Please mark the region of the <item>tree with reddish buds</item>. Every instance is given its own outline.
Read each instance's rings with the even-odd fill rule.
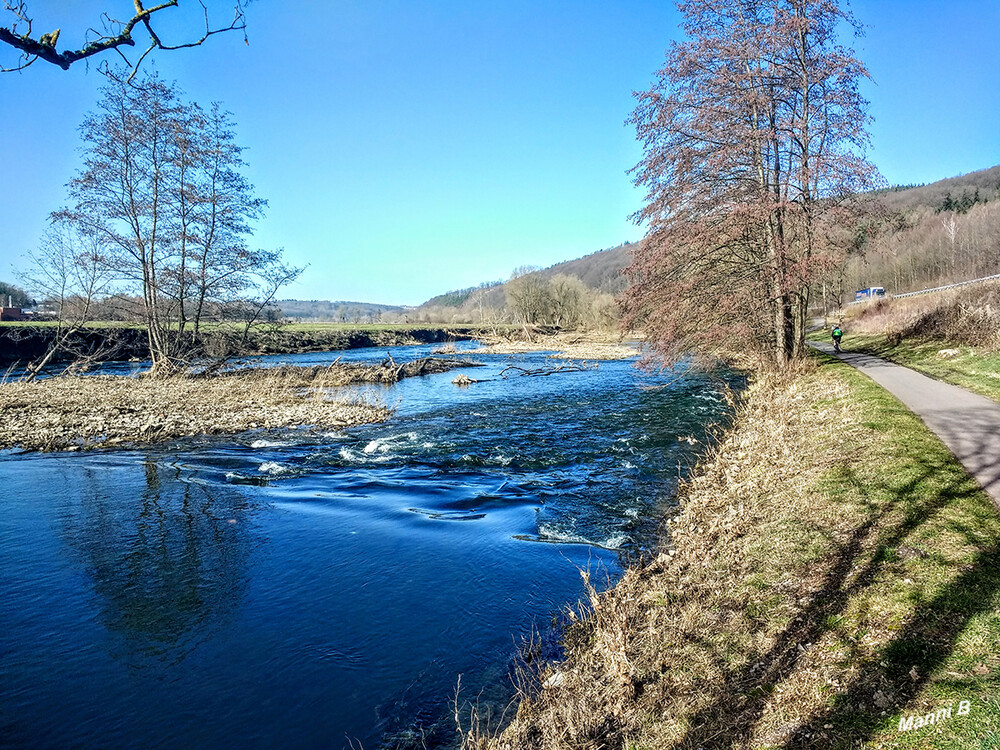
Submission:
[[[857,195],[880,184],[878,172],[866,159],[868,115],[858,84],[869,75],[863,65],[837,39],[838,28],[859,30],[859,24],[843,3],[832,0],[689,0],[678,3],[687,39],[672,46],[652,88],[639,94],[632,120],[645,155],[632,172],[637,185],[645,188],[647,205],[633,217],[648,229],[627,270],[631,283],[623,298],[626,326],[643,329],[653,350],[665,362],[693,354],[749,355],[782,366],[802,355],[811,287],[842,262],[863,204]]]

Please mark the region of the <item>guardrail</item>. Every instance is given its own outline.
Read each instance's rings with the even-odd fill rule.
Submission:
[[[988,276],[956,283],[907,293],[887,295],[897,299],[931,293],[978,283],[991,280],[1000,280],[1000,274]],[[853,300],[847,304],[858,304],[862,302],[870,301],[871,297],[861,300]]]

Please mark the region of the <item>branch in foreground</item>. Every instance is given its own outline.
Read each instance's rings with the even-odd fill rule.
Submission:
[[[1,7],[15,18],[11,26],[0,26],[0,41],[20,51],[21,55],[19,64],[13,67],[0,67],[0,72],[11,72],[23,70],[40,58],[67,71],[73,63],[112,50],[118,52],[132,70],[130,81],[147,55],[155,49],[175,50],[198,46],[214,35],[231,31],[246,31],[246,22],[241,0],[236,1],[232,22],[226,26],[212,29],[207,6],[199,0],[204,12],[204,31],[200,38],[187,42],[168,44],[161,39],[153,24],[154,14],[179,5],[179,0],[168,0],[149,8],[144,7],[143,0],[134,0],[135,14],[127,21],[116,21],[105,14],[105,26],[112,25],[114,33],[99,33],[98,37],[79,49],[60,52],[55,48],[62,29],[35,37],[26,4],[23,0],[15,2],[3,0]],[[150,38],[150,44],[134,64],[126,58],[121,48],[136,46],[132,34],[138,24],[143,25]]]

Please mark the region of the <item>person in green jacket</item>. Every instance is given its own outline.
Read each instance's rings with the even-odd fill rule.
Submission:
[[[842,327],[838,324],[833,327],[832,333],[832,337],[835,351],[840,353],[841,349],[841,341],[843,334]]]

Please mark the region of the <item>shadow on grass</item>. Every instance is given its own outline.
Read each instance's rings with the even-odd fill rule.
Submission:
[[[857,497],[868,498],[873,511],[833,553],[819,586],[812,589],[810,600],[775,638],[774,645],[764,653],[750,654],[738,669],[728,668],[718,691],[707,705],[690,718],[690,728],[676,746],[689,747],[749,746],[771,695],[793,674],[809,645],[818,642],[855,597],[874,584],[905,539],[927,523],[960,535],[966,544],[981,546],[981,531],[975,523],[960,524],[938,516],[945,510],[959,505],[968,520],[975,521],[977,510],[993,511],[980,497],[981,488],[946,458],[936,461],[912,457],[916,471],[901,484],[888,477],[878,486],[844,466],[835,480]],[[917,604],[892,641],[870,658],[857,661],[830,707],[793,724],[776,727],[766,741],[768,746],[784,744],[784,748],[856,746],[885,726],[894,714],[921,691],[931,673],[945,662],[971,617],[992,608],[995,595],[1000,588],[1000,546],[994,543],[975,554],[933,598]],[[923,483],[941,488],[936,494],[919,501]],[[905,508],[903,519],[889,520]]]
[[[892,707],[887,712],[890,716],[916,696],[924,687],[930,675],[946,661],[959,635],[973,616],[990,609],[1000,582],[1000,545],[993,545],[976,555],[970,567],[942,589],[938,595],[918,606],[902,630],[882,651],[879,662],[863,664],[845,692],[838,696],[833,706],[815,715],[797,729],[785,744],[784,748],[798,748],[810,743],[810,739],[825,736],[828,724],[836,728],[836,740],[845,744],[868,739],[887,719],[873,702],[873,695],[889,693]]]

